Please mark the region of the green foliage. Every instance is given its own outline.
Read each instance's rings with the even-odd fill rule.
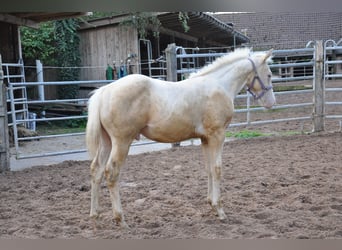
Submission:
[[[129,14],[128,18],[121,23],[121,25],[124,25],[131,26],[137,29],[140,38],[144,39],[146,38],[148,34],[147,30],[152,30],[154,38],[159,36],[159,28],[161,27],[161,23],[157,16],[155,12],[133,12]],[[185,32],[188,32],[190,29],[189,25],[188,27],[188,22],[189,18],[187,12],[179,12],[178,14],[178,18]]]
[[[78,23],[77,19],[64,19],[66,20],[55,21],[55,37],[57,53],[57,66],[62,67],[59,71],[58,76],[59,81],[70,81],[79,80],[80,69],[76,67],[79,67],[81,62],[79,47],[80,39],[77,33]],[[72,98],[76,98],[78,94],[79,86],[77,85],[64,85],[58,87],[58,97],[67,99]]]
[[[37,59],[41,60],[44,65],[63,67],[58,71],[58,80],[63,81],[71,81],[79,79],[79,68],[81,60],[80,57],[79,45],[80,41],[79,37],[77,33],[78,23],[78,19],[66,19],[64,20],[42,23],[39,29],[35,29],[23,27],[20,29],[21,33],[22,49],[25,62],[31,64]],[[58,87],[58,97],[69,99],[77,97],[79,88],[79,85],[66,85]]]
[[[185,32],[187,32],[191,29],[190,28],[188,25],[189,16],[188,15],[186,12],[179,12],[178,17],[178,18],[181,23],[183,27]]]
[[[64,125],[69,128],[75,128],[84,129],[86,128],[87,120],[86,118],[81,118],[83,119],[71,119],[64,122]]]
[[[34,64],[35,60],[38,59],[42,61],[46,65],[55,65],[56,61],[55,59],[56,55],[55,39],[54,34],[54,26],[53,22],[47,22],[40,25],[39,29],[35,29],[27,27],[20,27],[21,39],[24,61],[29,64]]]
[[[131,26],[137,29],[140,38],[145,39],[148,34],[147,32],[150,28],[152,31],[154,36],[157,37],[159,36],[159,29],[161,25],[161,23],[156,15],[152,12],[134,12],[129,14],[128,18],[121,23],[121,25]]]

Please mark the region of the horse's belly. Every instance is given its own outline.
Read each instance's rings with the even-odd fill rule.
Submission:
[[[162,142],[170,143],[183,141],[184,140],[196,137],[196,134],[194,133],[194,129],[190,127],[188,128],[181,128],[177,126],[166,126],[162,127],[156,126],[147,125],[146,127],[141,130],[141,134],[150,139],[155,141]]]

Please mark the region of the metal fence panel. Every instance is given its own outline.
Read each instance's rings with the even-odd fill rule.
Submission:
[[[294,50],[276,50],[273,52],[275,56],[280,57],[287,55],[296,56],[304,54],[308,61],[276,61],[270,66],[271,70],[276,72],[272,79],[275,88],[285,83],[286,84],[296,81],[308,80],[310,81],[314,79],[313,75],[315,62],[314,48],[303,48]],[[251,113],[260,111],[265,109],[258,107],[252,107],[249,94],[239,94],[236,99],[245,103],[245,108],[235,110],[236,113],[245,113],[246,117],[245,121],[232,123],[229,127],[254,126],[276,123],[294,121],[307,121],[312,120],[312,108],[306,116],[292,117],[259,121],[253,121],[250,117]],[[36,136],[19,138],[18,135],[15,135],[15,145],[18,159],[27,158],[38,157],[85,152],[85,149],[71,150],[47,153],[24,155],[20,152],[20,148],[19,141],[24,141],[36,139],[43,139],[84,135],[83,131],[82,133],[68,133],[52,135]],[[225,53],[184,54],[178,53],[176,57],[180,66],[177,70],[177,75],[185,75],[197,70],[195,61],[201,58],[205,61],[209,61],[216,57],[224,55]],[[14,104],[13,124],[35,122],[50,122],[60,120],[86,119],[86,114],[74,116],[69,116],[49,118],[42,117],[36,118],[32,118],[26,117],[18,120],[15,115],[15,106]],[[70,81],[66,82],[38,82],[16,83],[10,83],[8,88],[13,88],[19,86],[60,85],[71,84],[83,84],[108,83],[113,81]],[[18,104],[27,102],[29,104],[55,104],[63,102],[69,102],[73,103],[82,102],[88,102],[86,97],[81,99],[53,100],[27,100],[17,101]],[[304,108],[315,106],[313,102],[304,102],[302,103],[292,103],[275,105],[273,110]],[[308,89],[280,92],[275,91],[275,96],[286,96],[306,94],[314,94],[312,86]],[[291,75],[282,75],[277,73],[282,71],[286,71],[294,72],[295,68],[305,68],[310,69],[306,76],[306,72],[301,73],[297,76]],[[341,60],[337,59],[335,60],[325,60],[325,67],[328,65],[341,65]],[[156,143],[148,140],[145,141],[133,143],[132,146],[146,145]],[[330,50],[340,51],[341,47],[337,43],[334,47],[326,47],[325,51]],[[190,59],[192,63],[184,64],[182,67],[181,60]],[[326,105],[341,105],[341,102],[326,102]],[[333,116],[327,116],[325,118],[342,119],[338,114]],[[325,74],[325,77],[339,77],[339,74]],[[328,89],[326,91],[334,91],[337,89]],[[342,91],[339,87],[337,91]],[[12,99],[11,95],[11,102],[15,102]]]

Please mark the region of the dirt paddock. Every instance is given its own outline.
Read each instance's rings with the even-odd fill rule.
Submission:
[[[223,179],[221,187],[224,208],[228,218],[220,222],[206,202],[207,178],[200,147],[192,146],[138,155],[129,156],[121,176],[121,196],[126,219],[130,229],[120,229],[112,220],[111,207],[108,191],[103,183],[100,201],[102,214],[96,231],[93,230],[93,222],[88,218],[90,203],[89,161],[67,162],[49,166],[39,166],[15,172],[0,173],[0,238],[94,238],[98,239],[179,238],[284,238],[288,239],[301,238],[342,238],[342,134],[337,132],[315,135],[277,136],[235,140],[225,144],[223,158]]]

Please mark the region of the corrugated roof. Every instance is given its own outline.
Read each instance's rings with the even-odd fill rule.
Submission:
[[[241,33],[235,30],[233,26],[223,22],[209,14],[202,12],[187,12],[189,18],[188,25],[190,28],[188,32],[185,32],[179,20],[178,12],[156,12],[156,14],[161,23],[161,33],[166,30],[175,32],[186,35],[193,38],[206,40],[205,41],[214,45],[225,46],[237,45],[249,42],[249,38]],[[115,16],[102,18],[94,20],[90,20],[81,25],[80,29],[90,29],[119,23],[127,19],[128,14],[123,14]]]
[[[188,25],[190,29],[186,34],[203,39],[224,45],[230,44],[234,44],[234,37],[236,44],[246,43],[249,42],[249,38],[241,33],[234,30],[233,26],[223,22],[216,18],[204,12],[188,12]],[[184,29],[180,23],[178,19],[178,13],[164,13],[157,16],[161,22],[163,27],[174,30],[178,32],[184,32]]]

